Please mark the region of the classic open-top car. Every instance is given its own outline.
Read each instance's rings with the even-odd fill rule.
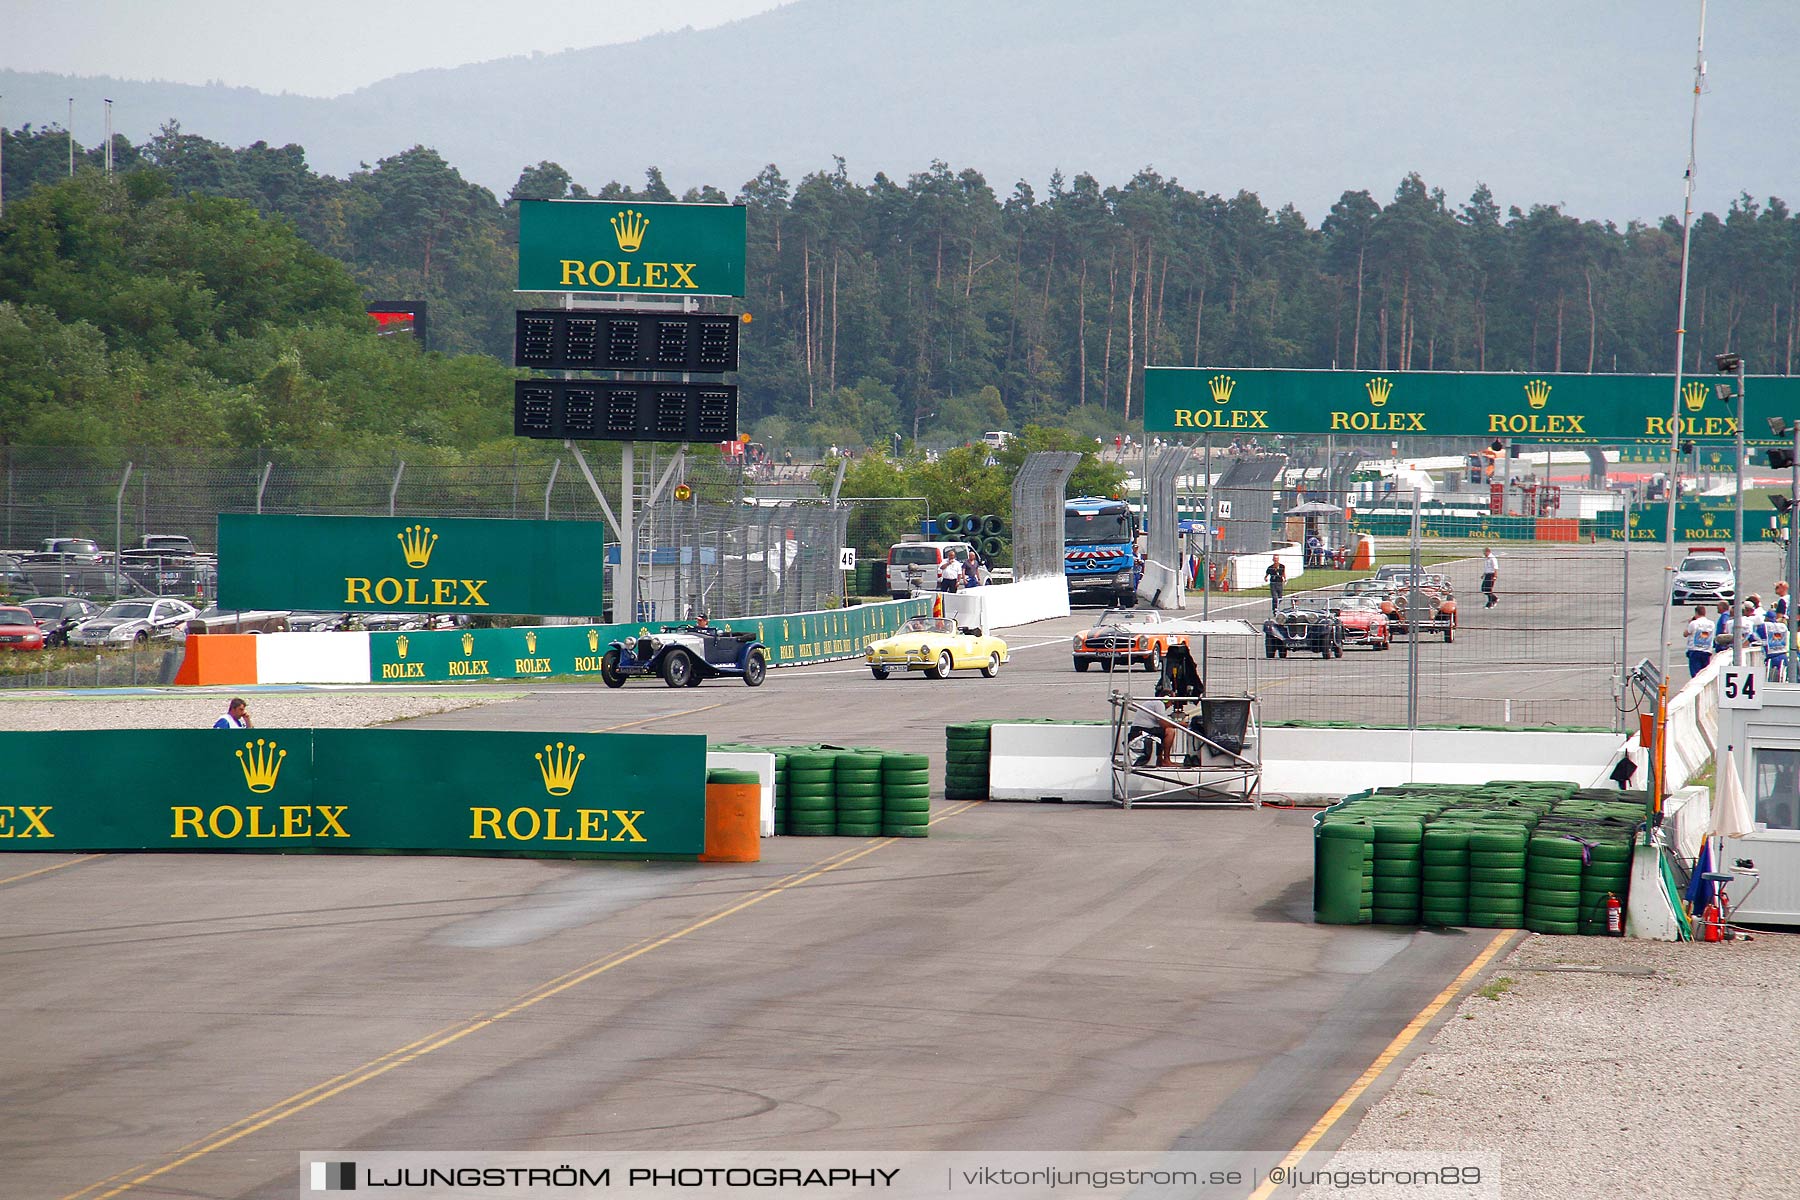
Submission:
[[[1415,587],[1399,587],[1382,603],[1382,610],[1388,618],[1391,634],[1395,636],[1413,636],[1411,625],[1411,593],[1417,594],[1418,634],[1442,634],[1445,643],[1453,642],[1457,619],[1457,602],[1448,591],[1422,584]]]
[[[1391,644],[1391,624],[1383,608],[1383,596],[1371,593],[1341,595],[1328,600],[1326,607],[1336,615],[1343,627],[1343,640],[1345,645],[1361,645],[1377,651],[1387,650]]]
[[[1096,663],[1108,670],[1140,663],[1151,671],[1159,673],[1171,642],[1186,643],[1185,635],[1171,635],[1156,628],[1162,621],[1162,615],[1154,610],[1110,608],[1105,610],[1093,626],[1074,635],[1072,643],[1073,664],[1076,671],[1083,672]]]
[[[1286,657],[1291,653],[1308,652],[1317,653],[1326,658],[1343,657],[1344,626],[1337,614],[1327,608],[1303,601],[1294,601],[1263,624],[1266,658]]]
[[[603,683],[615,689],[632,677],[657,675],[670,687],[692,687],[711,677],[740,677],[750,687],[761,686],[767,674],[767,648],[751,634],[714,628],[701,622],[693,625],[665,626],[657,633],[642,632],[637,638],[614,641],[602,659],[600,672]]]
[[[909,619],[893,636],[870,643],[865,654],[865,661],[875,679],[887,679],[892,670],[921,671],[930,679],[944,678],[957,668],[979,668],[984,676],[991,678],[997,675],[1001,665],[1009,660],[1008,648],[1003,640],[975,629],[962,629],[952,619],[921,616]]]

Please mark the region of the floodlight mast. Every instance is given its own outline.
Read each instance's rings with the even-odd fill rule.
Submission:
[[[1663,796],[1666,786],[1666,730],[1669,659],[1669,596],[1675,570],[1676,494],[1679,489],[1679,450],[1682,427],[1682,373],[1684,368],[1686,321],[1699,106],[1706,75],[1705,45],[1706,0],[1701,0],[1692,91],[1693,97],[1690,125],[1690,148],[1684,176],[1683,232],[1678,301],[1678,316],[1670,432],[1667,513],[1665,532],[1665,592],[1661,606],[1660,680],[1651,753],[1652,769],[1647,806],[1649,810],[1646,832],[1660,821]]]

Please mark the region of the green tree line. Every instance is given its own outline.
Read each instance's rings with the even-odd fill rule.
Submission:
[[[1053,176],[1042,195],[1022,181],[1002,196],[977,170],[936,162],[901,181],[879,172],[866,185],[851,180],[843,160],[792,183],[772,164],[731,194],[711,185],[677,196],[653,167],[637,187],[613,181],[589,190],[551,161],[526,167],[505,199],[467,181],[432,149],[416,146],[342,179],[311,172],[300,146],[229,148],[168,126],[140,147],[115,139],[121,178],[144,172],[162,181],[153,205],[197,205],[210,197],[241,200],[291,233],[296,246],[340,264],[331,300],[296,318],[322,331],[369,299],[426,299],[437,350],[509,361],[512,310],[533,298],[514,295],[517,199],[579,197],[745,203],[749,219],[747,330],[741,378],[745,426],[772,444],[888,445],[893,436],[954,443],[989,429],[1053,423],[1087,436],[1139,428],[1145,364],[1437,370],[1666,371],[1673,365],[1679,220],[1618,225],[1541,204],[1503,209],[1484,185],[1460,203],[1411,174],[1386,198],[1347,190],[1315,226],[1291,205],[1273,209],[1253,193],[1208,194],[1146,169],[1117,186],[1084,174]],[[1781,200],[1742,197],[1694,221],[1688,368],[1727,348],[1742,352],[1754,373],[1792,374],[1800,331],[1800,222]],[[66,176],[68,140],[60,129],[5,131],[6,220],[0,238],[31,213],[29,193]],[[52,296],[34,302],[60,319],[70,316]],[[21,304],[9,271],[0,296]]]

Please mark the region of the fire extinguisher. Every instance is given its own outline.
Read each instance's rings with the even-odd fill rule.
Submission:
[[[1704,910],[1703,917],[1703,941],[1708,942],[1723,942],[1723,929],[1718,906],[1716,901],[1708,904]]]
[[[1623,907],[1615,894],[1609,893],[1606,899],[1605,931],[1607,936],[1623,937],[1624,933],[1624,916]]]

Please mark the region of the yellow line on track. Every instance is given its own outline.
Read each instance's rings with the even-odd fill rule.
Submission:
[[[1284,1158],[1278,1166],[1291,1169],[1316,1145],[1431,1021],[1499,952],[1517,931],[1505,930],[1496,934],[1487,946],[1463,971],[1417,1014]],[[1277,1184],[1267,1180],[1249,1195],[1248,1200],[1262,1200],[1276,1192]]]
[[[622,730],[649,723],[681,716],[694,714],[721,707],[723,702],[688,709],[644,718],[598,729],[591,732],[608,732]]]
[[[341,1074],[292,1095],[182,1147],[160,1166],[137,1165],[66,1195],[60,1200],[109,1200],[345,1092],[527,1010],[548,999],[775,896],[853,862],[901,839],[886,837],[864,847],[832,854],[737,902],[664,936],[647,938],[539,984],[493,1012],[446,1026]],[[932,820],[932,825],[981,804],[975,801],[955,808]]]
[[[86,862],[105,857],[105,854],[91,854],[85,856],[0,879],[0,886],[6,885]]]

